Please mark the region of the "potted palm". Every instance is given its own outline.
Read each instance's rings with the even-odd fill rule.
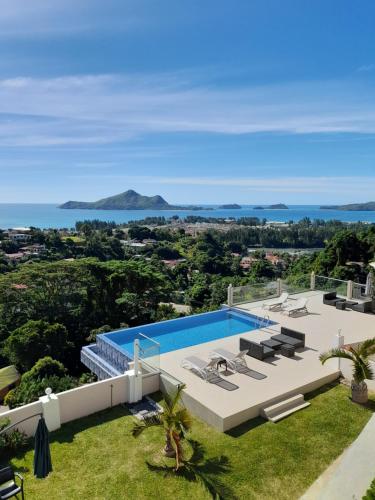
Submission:
[[[183,451],[182,442],[186,433],[192,427],[192,419],[187,409],[181,403],[181,396],[185,385],[180,385],[176,391],[172,394],[166,394],[164,398],[165,402],[165,407],[163,413],[152,417],[146,418],[143,421],[135,423],[132,429],[132,433],[133,437],[137,437],[141,435],[144,430],[151,427],[158,426],[163,429],[165,436],[165,440],[164,455],[168,457],[175,458],[176,462],[175,470],[178,470],[183,459]]]
[[[334,349],[320,355],[320,361],[324,364],[328,359],[335,358],[341,358],[350,360],[353,364],[353,377],[351,383],[352,401],[359,403],[367,403],[368,399],[368,389],[365,380],[373,380],[374,374],[369,357],[375,354],[375,338],[364,341],[356,347],[349,346],[349,348]]]

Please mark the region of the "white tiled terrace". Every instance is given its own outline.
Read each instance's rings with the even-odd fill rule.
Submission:
[[[289,317],[279,312],[269,312],[262,309],[263,301],[244,304],[236,307],[260,316],[269,315],[270,319],[276,322],[272,327],[236,335],[164,354],[160,356],[160,365],[162,369],[186,384],[184,399],[186,406],[195,414],[221,431],[226,431],[246,421],[259,415],[262,408],[290,396],[301,393],[305,394],[339,377],[338,360],[331,360],[322,366],[318,358],[320,353],[332,347],[339,328],[345,338],[345,343],[358,342],[374,336],[375,316],[349,310],[341,311],[331,306],[324,305],[322,300],[323,292],[311,291],[292,296],[296,299],[302,296],[307,297],[309,314],[296,317]],[[212,351],[217,347],[224,348],[233,352],[239,352],[239,338],[243,337],[257,342],[268,339],[273,335],[279,333],[281,325],[305,333],[306,337],[306,348],[297,350],[295,358],[286,358],[281,355],[262,361],[246,356],[248,367],[268,376],[262,380],[256,380],[244,375],[228,372],[221,375],[227,380],[239,386],[238,390],[229,391],[206,382],[193,373],[181,367],[181,360],[187,356],[196,355],[207,361]]]

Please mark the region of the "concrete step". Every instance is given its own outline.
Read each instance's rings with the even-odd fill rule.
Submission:
[[[273,405],[263,408],[262,412],[262,416],[270,421],[274,422],[274,423],[288,416],[293,413],[309,406],[310,404],[309,402],[305,402],[303,394],[298,394],[298,395],[288,398]]]

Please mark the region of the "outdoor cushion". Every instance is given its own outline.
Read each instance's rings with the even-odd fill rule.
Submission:
[[[295,347],[303,347],[304,345],[304,341],[299,339],[294,338],[283,334],[279,334],[271,337],[272,339],[283,343],[283,344],[287,344],[291,345]]]

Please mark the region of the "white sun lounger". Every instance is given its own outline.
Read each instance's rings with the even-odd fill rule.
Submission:
[[[217,363],[220,358],[216,357],[207,362],[196,356],[190,356],[183,359],[181,363],[182,367],[190,370],[202,378],[206,381],[228,391],[237,390],[240,387],[224,379],[218,374],[217,367]]]
[[[217,371],[216,367],[218,359],[218,357],[210,359],[211,360],[207,362],[196,356],[188,356],[182,360],[181,365],[182,367],[193,371],[198,373],[204,380],[208,381],[211,375],[217,375]]]
[[[306,298],[300,298],[293,304],[289,304],[282,308],[282,313],[289,314],[287,315],[291,316],[297,313],[303,312],[308,313],[307,307],[308,299]]]
[[[263,304],[262,308],[265,309],[271,310],[276,310],[282,308],[284,304],[285,304],[289,297],[289,295],[287,292],[283,292],[280,296],[274,299],[273,300]]]
[[[249,368],[248,368],[245,360],[245,356],[248,351],[247,349],[239,352],[237,355],[225,349],[218,348],[213,351],[213,356],[218,356],[226,361],[228,366],[234,371],[241,374],[246,375],[254,379],[261,380],[267,377],[263,374]]]
[[[219,348],[218,348],[213,351],[213,356],[217,357],[222,358],[227,362],[228,366],[234,369],[235,369],[236,365],[240,364],[246,366],[245,355],[247,354],[248,350],[241,351],[237,354],[235,354],[225,349]]]

